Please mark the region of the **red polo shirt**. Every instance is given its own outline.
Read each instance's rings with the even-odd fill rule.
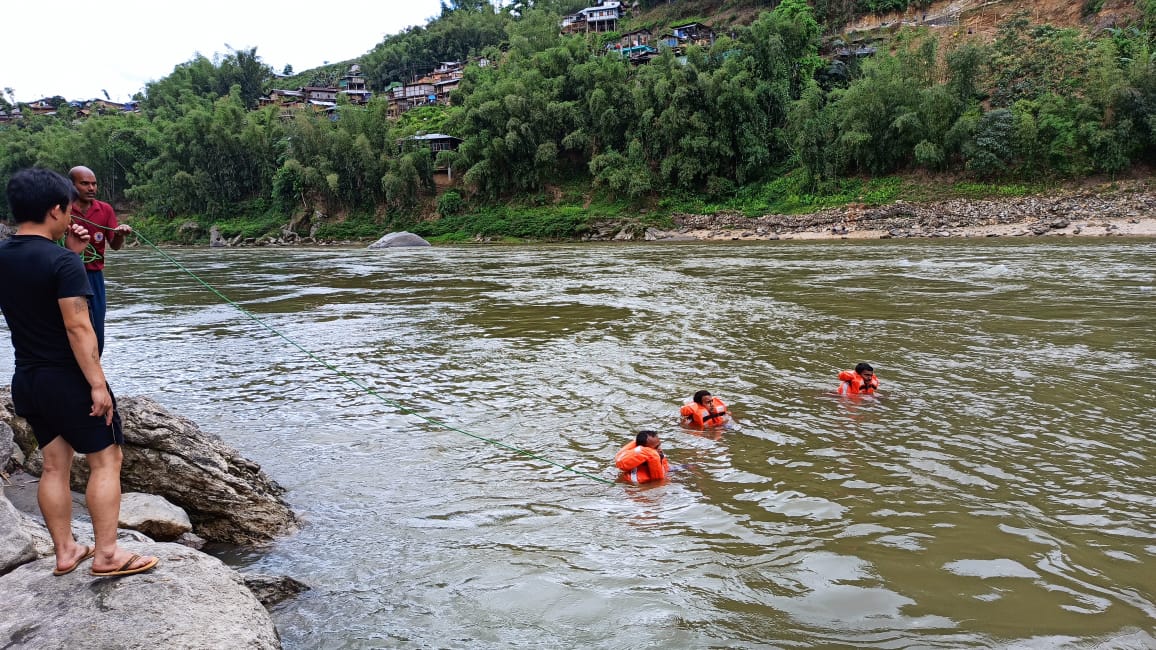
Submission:
[[[95,199],[86,214],[79,212],[74,203],[72,212],[73,222],[83,227],[89,232],[91,244],[94,248],[98,256],[96,260],[86,263],[85,268],[90,271],[101,271],[104,267],[105,261],[104,257],[107,241],[111,236],[111,231],[119,225],[114,211],[110,204]]]

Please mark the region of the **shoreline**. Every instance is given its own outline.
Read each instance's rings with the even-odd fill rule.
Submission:
[[[590,217],[586,234],[562,239],[524,239],[524,244],[537,241],[592,242],[624,242],[829,240],[856,239],[1046,237],[1156,237],[1156,187],[1147,179],[1061,189],[1048,195],[979,199],[954,199],[919,203],[901,200],[874,207],[854,203],[810,213],[748,216],[734,210],[705,214],[671,214],[669,227],[648,226],[638,217]],[[361,247],[376,240],[325,240],[286,234],[232,242],[221,239],[195,244],[160,243],[181,248]],[[453,244],[491,244],[503,237],[475,235],[472,240]],[[140,245],[134,240],[129,247]]]
[[[704,241],[757,241],[879,239],[923,238],[990,238],[1013,237],[1156,237],[1156,217],[1138,218],[1096,219],[1069,223],[1061,227],[1048,227],[1046,231],[1038,232],[1031,229],[1034,224],[1027,222],[959,227],[927,231],[920,228],[897,235],[890,230],[879,228],[836,227],[820,230],[802,230],[780,233],[757,233],[749,229],[709,228],[681,229],[677,231],[649,231],[647,240],[660,241],[681,239]]]
[[[722,212],[710,215],[678,214],[671,216],[676,228],[668,231],[647,228],[646,239],[657,241],[672,239],[708,240],[861,239],[923,238],[1056,237],[1156,236],[1156,192],[1145,182],[1132,182],[1107,188],[1085,188],[1043,195],[998,199],[971,200],[959,199],[922,203],[899,202],[870,208],[862,204],[850,204],[813,213],[794,215],[771,214],[752,218],[735,212]]]

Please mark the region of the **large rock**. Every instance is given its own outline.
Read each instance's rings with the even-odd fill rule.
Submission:
[[[14,433],[10,426],[4,421],[0,421],[0,472],[6,472],[10,462],[17,451],[17,447],[14,440]],[[15,460],[19,461],[23,456],[22,455]]]
[[[284,489],[267,477],[258,465],[246,459],[216,436],[203,432],[191,421],[170,413],[154,401],[144,397],[124,397],[117,400],[123,422],[125,438],[122,489],[127,492],[142,492],[161,496],[187,512],[197,534],[211,541],[247,545],[263,543],[296,530],[299,525],[297,517],[280,497]],[[28,457],[24,467],[33,474],[40,474],[39,452],[34,453],[35,441],[26,421],[13,415],[9,389],[0,387],[0,419],[12,427],[17,442]],[[79,455],[73,467],[72,488],[83,493],[88,477],[88,465]]]
[[[244,574],[243,579],[245,584],[263,605],[269,608],[310,589],[309,586],[288,576],[259,574]]]
[[[140,531],[154,540],[171,542],[192,531],[190,519],[184,511],[162,497],[156,495],[132,492],[122,493],[118,527]]]
[[[22,522],[22,515],[3,494],[4,490],[0,489],[0,574],[4,574],[16,567],[38,557],[33,536],[25,528]]]
[[[266,609],[245,585],[241,575],[213,557],[179,545],[160,543],[142,544],[130,543],[123,546],[136,553],[159,556],[160,564],[150,572],[118,578],[95,578],[89,575],[91,560],[69,575],[53,577],[54,558],[47,558],[25,564],[0,579],[0,593],[4,593],[4,607],[0,609],[0,642],[6,648],[94,648],[187,650],[213,648],[280,649],[280,639]]]
[[[222,237],[219,227],[220,226],[214,225],[210,229],[209,242],[209,246],[213,248],[221,247],[225,247],[229,245],[227,241]]]
[[[432,245],[420,236],[407,232],[403,231],[390,233],[384,236],[372,244],[367,248],[374,249],[397,247],[427,247]]]

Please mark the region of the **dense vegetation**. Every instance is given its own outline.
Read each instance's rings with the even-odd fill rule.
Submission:
[[[837,0],[725,3],[753,8],[776,5],[746,25],[730,25],[710,49],[691,47],[681,59],[668,51],[641,67],[602,52],[614,34],[560,37],[560,16],[590,3],[520,0],[499,10],[485,0],[446,3],[435,21],[387,38],[360,61],[375,91],[444,62],[482,56],[493,65],[469,67],[451,106],[414,109],[393,122],[381,97],[362,108],[340,103],[337,120],[304,111],[284,122],[275,107],[257,108],[257,100],[271,84],[285,87],[252,49],[211,61],[199,56],[146,88],[139,114],[96,115],[80,121],[68,110],[0,125],[0,182],[21,167],[40,165],[62,170],[86,163],[100,178],[103,198],[133,204],[137,220],[162,238],[178,238],[178,227],[190,220],[218,224],[226,236],[256,236],[290,223],[299,232],[325,237],[375,237],[387,228],[406,228],[443,239],[470,236],[569,237],[581,232],[589,215],[623,216],[642,212],[657,220],[674,210],[736,209],[751,212],[803,210],[844,201],[882,202],[892,199],[897,185],[887,175],[914,170],[945,171],[1006,185],[1124,172],[1135,165],[1156,163],[1156,0],[1139,0],[1144,21],[1091,36],[1078,30],[1010,20],[991,44],[939,37],[926,29],[905,29],[870,58],[844,62],[820,58],[821,20],[834,21],[864,10],[891,10],[927,4],[905,0]],[[464,139],[461,148],[434,159],[426,148],[400,145],[417,132],[446,132]],[[454,191],[435,193],[434,165],[451,165],[462,182]],[[636,24],[657,28],[641,12]]]

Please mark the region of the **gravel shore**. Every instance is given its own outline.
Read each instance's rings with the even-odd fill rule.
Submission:
[[[730,211],[708,215],[677,214],[672,217],[676,229],[666,231],[650,228],[643,233],[647,240],[743,240],[842,239],[933,237],[1115,236],[1156,236],[1156,191],[1146,182],[1136,182],[1127,185],[1071,191],[1059,191],[1052,195],[990,200],[953,200],[923,203],[897,202],[886,206],[870,207],[855,204],[802,215],[770,214],[754,218]],[[616,236],[611,238],[626,239],[635,237]]]

